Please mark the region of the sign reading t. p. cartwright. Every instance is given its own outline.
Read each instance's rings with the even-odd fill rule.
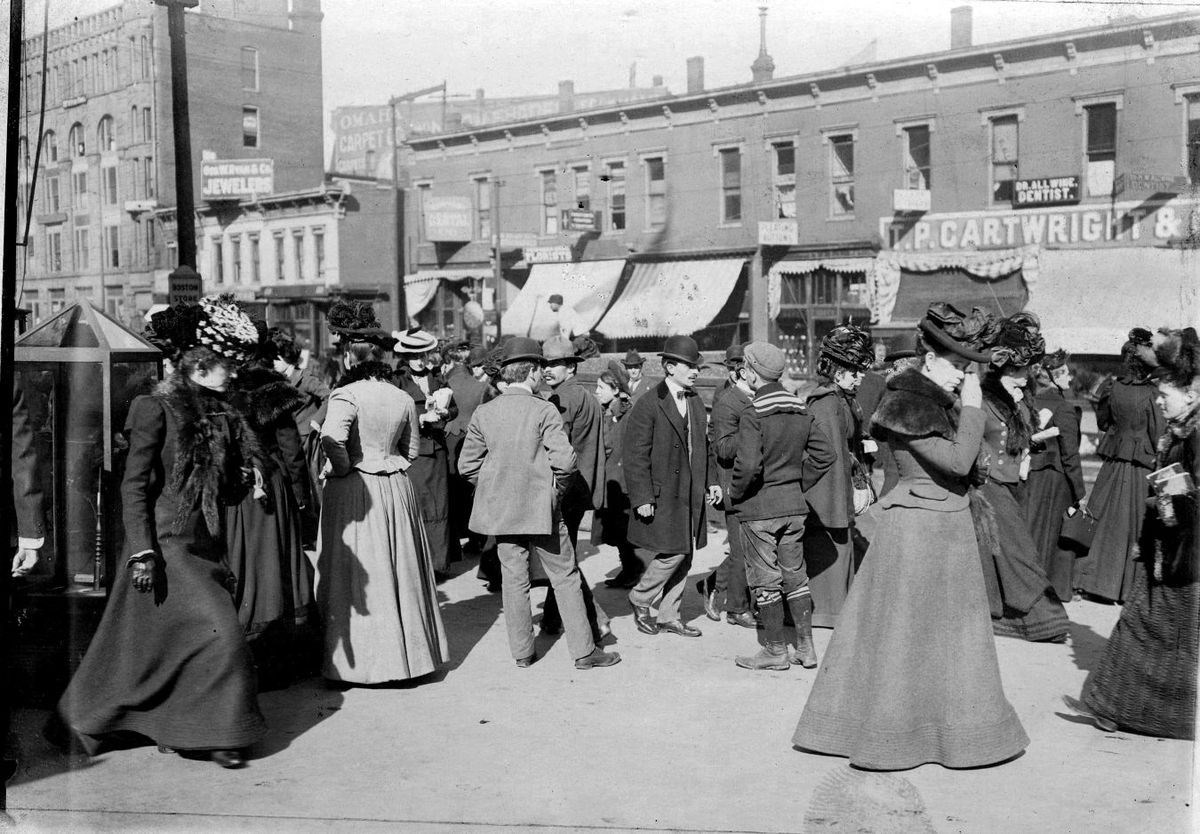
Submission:
[[[1079,176],[1065,176],[1061,177],[1034,179],[1018,179],[1013,182],[1012,208],[1025,208],[1077,204],[1080,200]]]
[[[213,201],[222,200],[234,200],[272,193],[274,189],[274,171],[272,159],[249,159],[227,160],[201,160],[201,199]]]

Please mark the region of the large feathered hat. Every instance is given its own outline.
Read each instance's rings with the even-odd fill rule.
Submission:
[[[839,366],[855,371],[865,371],[874,361],[872,342],[869,332],[862,328],[849,324],[836,326],[822,339],[819,350],[819,357],[827,359]]]
[[[252,320],[231,298],[220,296],[206,296],[197,304],[178,304],[154,315],[147,326],[146,337],[166,353],[176,355],[195,347],[205,347],[234,362],[242,362],[255,350],[259,342],[259,332]]]
[[[950,352],[972,361],[985,363],[991,360],[990,343],[999,329],[994,315],[976,306],[968,316],[949,303],[937,302],[929,307],[925,316],[918,324],[918,330],[929,345],[937,350]]]
[[[1158,366],[1154,373],[1155,377],[1183,389],[1189,389],[1200,374],[1200,341],[1193,327],[1175,330],[1161,329],[1155,341],[1155,355]]]
[[[373,307],[369,302],[338,300],[331,305],[326,317],[327,327],[339,343],[362,342],[374,344],[386,350],[391,350],[395,341],[391,334],[382,328],[376,317]]]
[[[999,369],[1008,367],[1023,368],[1039,361],[1045,355],[1045,342],[1040,329],[1040,320],[1035,314],[1028,312],[1019,312],[1002,320],[991,343],[992,351],[991,365]]]

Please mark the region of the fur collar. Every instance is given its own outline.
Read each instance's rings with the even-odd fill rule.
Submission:
[[[174,533],[182,533],[191,513],[199,508],[210,533],[219,537],[223,528],[223,506],[240,502],[248,483],[250,468],[264,456],[252,428],[231,400],[222,394],[203,389],[187,381],[179,374],[174,374],[157,386],[154,396],[175,416],[178,427],[174,463],[167,487],[177,495],[176,515],[173,524]]]
[[[241,370],[237,379],[237,386],[233,399],[238,408],[255,428],[261,430],[287,416],[307,402],[307,398],[287,381],[285,377],[270,369],[259,367],[253,367]]]
[[[996,375],[990,373],[984,377],[981,385],[984,401],[994,409],[1007,428],[1006,453],[1010,455],[1019,455],[1030,446],[1032,432],[1032,428],[1024,410],[1020,408]]]
[[[946,439],[953,439],[957,430],[954,416],[955,398],[928,379],[917,369],[909,369],[896,374],[887,383],[888,389],[876,409],[872,418],[872,433],[881,437],[888,432],[911,437],[941,436]]]

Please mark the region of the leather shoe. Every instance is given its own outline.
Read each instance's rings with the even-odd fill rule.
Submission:
[[[221,767],[231,769],[239,768],[243,766],[244,760],[240,751],[234,750],[213,750],[210,755],[211,759]]]
[[[726,612],[726,620],[728,623],[750,629],[757,629],[757,623],[753,615],[747,611],[741,612]]]
[[[515,660],[516,666],[520,668],[529,668],[537,659],[537,654],[535,652],[526,657],[517,659]]]
[[[611,666],[620,662],[621,658],[617,652],[608,653],[599,648],[595,648],[590,654],[578,659],[574,660],[575,668],[581,670]]]
[[[655,616],[648,607],[640,606],[631,602],[631,605],[636,626],[639,631],[646,634],[651,635],[658,634],[659,628]]]
[[[720,622],[720,610],[717,603],[717,593],[714,586],[710,586],[707,579],[702,579],[697,582],[696,586],[697,592],[702,596],[705,614],[710,620]]]
[[[699,629],[695,628],[677,620],[678,621],[661,622],[657,624],[660,631],[664,631],[685,637],[699,637],[702,633]]]
[[[1093,712],[1080,701],[1070,696],[1063,695],[1062,699],[1064,703],[1070,711],[1080,716],[1091,719],[1094,725],[1100,730],[1106,732],[1117,732],[1119,728],[1117,724],[1112,720],[1099,715]]]

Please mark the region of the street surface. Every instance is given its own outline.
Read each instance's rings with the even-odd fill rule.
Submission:
[[[21,772],[8,790],[9,812],[19,831],[183,831],[487,831],[932,832],[1180,832],[1189,830],[1192,743],[1100,731],[1063,711],[1060,695],[1078,694],[1120,612],[1116,606],[1071,602],[1071,642],[1061,646],[1000,638],[997,645],[1005,689],[1032,741],[1023,756],[1002,766],[956,772],[932,764],[895,774],[852,770],[843,759],[797,752],[789,741],[816,671],[753,672],[734,667],[733,657],[756,650],[754,632],[705,619],[693,584],[722,558],[725,535],[718,529],[696,558],[684,605],[685,618],[705,631],[699,640],[636,632],[622,591],[606,589],[602,580],[618,568],[615,548],[583,546],[585,574],[614,620],[615,644],[624,661],[611,669],[575,671],[562,637],[538,637],[539,662],[523,671],[509,657],[498,595],[486,593],[472,562],[462,562],[440,591],[453,662],[445,673],[418,685],[336,691],[313,679],[260,697],[272,731],[242,771],[229,771],[144,747],[69,761],[37,734],[46,713],[25,710],[18,718],[25,751]],[[832,632],[816,629],[816,644],[822,655]]]

